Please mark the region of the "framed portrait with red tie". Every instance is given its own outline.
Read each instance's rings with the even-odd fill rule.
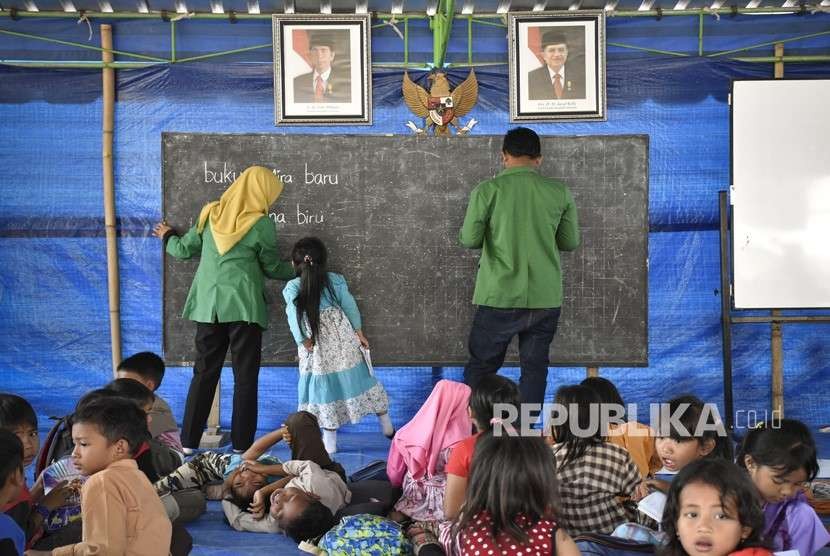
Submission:
[[[272,15],[272,24],[274,59],[274,96],[276,125],[295,125],[372,124],[371,93],[370,14],[326,15],[304,14],[300,15]]]
[[[512,13],[508,15],[510,116],[512,122],[529,121],[606,121],[605,32],[605,10],[588,10],[559,13]]]

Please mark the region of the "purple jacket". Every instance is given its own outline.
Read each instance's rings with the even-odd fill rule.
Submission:
[[[804,493],[800,491],[796,496],[775,504],[766,504],[764,508],[765,518],[765,528],[764,537],[772,541],[774,550],[798,550],[801,556],[812,556],[830,541],[830,535],[813,509],[809,504]]]

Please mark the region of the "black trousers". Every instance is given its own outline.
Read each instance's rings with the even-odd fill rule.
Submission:
[[[318,464],[322,469],[336,472],[347,483],[347,478],[343,467],[337,462],[331,459],[323,444],[321,432],[318,421],[315,415],[306,411],[299,411],[289,415],[284,423],[292,437],[291,448],[291,460],[308,460]]]
[[[541,309],[501,309],[478,305],[469,337],[469,345],[470,358],[464,369],[464,382],[473,388],[482,377],[497,372],[503,364],[507,349],[513,336],[518,335],[521,372],[519,387],[522,403],[542,404],[544,400],[548,371],[550,346],[556,331],[561,308]]]
[[[196,356],[191,383],[189,388],[181,434],[182,445],[187,448],[197,448],[203,434],[227,351],[230,346],[234,381],[234,388],[231,436],[234,450],[246,450],[253,442],[257,425],[258,379],[261,359],[262,329],[258,324],[242,322],[223,323],[198,323],[195,339]]]

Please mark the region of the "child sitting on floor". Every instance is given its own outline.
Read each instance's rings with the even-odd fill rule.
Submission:
[[[746,469],[763,502],[765,522],[764,535],[776,550],[797,550],[801,556],[812,556],[830,542],[830,535],[809,503],[803,491],[803,483],[814,480],[819,470],[815,443],[809,429],[798,420],[782,419],[765,423],[748,433],[743,442],[737,460],[738,465]]]
[[[555,443],[553,447],[560,492],[560,524],[569,534],[574,536],[584,533],[611,534],[617,526],[636,517],[633,505],[628,503],[641,480],[639,471],[625,449],[604,441],[605,430],[600,430],[599,422],[592,422],[592,416],[596,416],[599,399],[591,389],[580,385],[562,386],[555,395],[556,409],[566,412],[566,419],[559,425],[554,424],[552,431]]]
[[[731,462],[720,459],[701,459],[688,464],[672,481],[663,515],[662,528],[666,534],[667,544],[657,552],[662,556],[728,556],[771,556],[761,539],[764,521],[759,499],[752,484],[744,474]]]
[[[23,467],[24,448],[18,437],[14,434],[6,430],[0,429],[0,506],[4,506],[17,499],[25,483]],[[0,516],[0,554],[22,556],[25,546],[26,537],[22,528],[8,515],[3,512]]]
[[[447,480],[446,467],[451,450],[456,444],[472,435],[473,424],[468,413],[470,389],[467,385],[448,380],[440,380],[412,420],[399,430],[393,439],[388,458],[387,473],[392,485],[402,485],[403,494],[395,506],[395,511],[389,516],[398,521],[412,520],[407,533],[417,553],[444,553],[438,538],[448,539],[451,522],[444,516],[444,494]]]
[[[81,405],[73,415],[72,433],[75,446],[72,455],[76,467],[88,478],[82,487],[81,500],[83,530],[81,543],[55,548],[52,552],[30,551],[32,555],[49,554],[61,556],[104,554],[144,555],[153,556],[169,554],[171,544],[171,524],[159,499],[147,478],[138,468],[134,456],[147,436],[146,415],[134,402],[116,397],[102,397]]]
[[[574,542],[557,523],[556,509],[558,504],[555,464],[548,445],[539,437],[510,436],[506,433],[495,436],[492,431],[483,433],[476,444],[469,483],[461,515],[453,530],[457,535],[457,553],[468,556],[490,553],[504,555],[531,554],[579,556],[580,552]]]
[[[75,495],[74,491],[65,485],[53,489],[48,495],[44,496],[42,481],[38,481],[30,492],[26,485],[24,476],[24,482],[15,499],[7,501],[0,505],[0,510],[11,517],[25,533],[29,546],[43,535],[45,517]],[[0,428],[16,435],[23,447],[23,467],[28,466],[34,461],[39,449],[39,440],[36,415],[31,405],[22,397],[12,394],[2,393],[0,397]]]
[[[39,439],[37,425],[37,418],[31,405],[23,398],[14,394],[0,393],[0,430],[4,430],[17,436],[21,443],[23,451],[22,466],[27,466],[31,464],[37,455],[39,446]],[[16,492],[15,497],[0,504],[0,510],[11,517],[25,532],[29,526],[29,517],[32,507],[32,496],[24,481],[23,485]]]
[[[667,404],[667,411],[661,413],[672,418],[661,419],[656,428],[655,448],[663,469],[670,473],[677,473],[690,463],[699,459],[712,457],[732,461],[732,452],[730,443],[722,424],[716,414],[707,412],[707,407],[697,396],[685,395],[670,400]],[[650,490],[668,491],[670,482],[652,477],[641,484],[635,497],[639,499],[647,495]]]
[[[152,411],[158,398],[152,391],[142,383],[126,378],[119,378],[108,383],[102,391],[107,396],[116,396],[128,399],[134,402],[145,412],[148,432],[146,444],[142,444],[138,458],[139,468],[147,474],[148,479],[152,482],[176,469],[181,463],[183,456],[181,452],[174,449],[160,439],[153,436],[152,431],[154,420]]]
[[[116,399],[132,403],[144,413],[144,434],[133,453],[137,467],[151,482],[176,468],[180,462],[180,456],[176,451],[150,437],[148,426],[151,421],[149,414],[155,396],[146,386],[136,381],[124,378],[112,381],[106,387],[89,392],[83,396],[76,406],[77,413],[88,404],[106,399]],[[82,505],[75,492],[76,496],[66,496],[40,512],[46,522],[43,535],[35,539],[34,548],[44,550],[80,542],[82,538]],[[46,477],[71,475],[73,487],[77,490],[88,478],[75,464],[75,459],[69,455],[49,465],[38,480],[38,485],[48,487]],[[205,504],[203,497],[181,496],[174,499],[170,496],[163,501],[165,508],[175,508],[167,514],[173,519],[182,514],[191,515],[203,513]],[[175,548],[178,552],[183,545],[177,541]],[[183,535],[177,527],[175,539]],[[185,546],[189,541],[185,534],[182,538]],[[54,497],[52,489],[46,498]],[[69,421],[74,421],[74,413]]]
[[[520,395],[517,385],[509,379],[495,374],[490,374],[482,378],[472,389],[468,409],[468,413],[473,422],[478,433],[457,443],[452,449],[446,468],[447,476],[444,500],[444,518],[451,520],[456,518],[466,495],[466,491],[471,464],[476,444],[482,434],[492,430],[494,420],[500,417],[494,413],[494,405],[501,404],[513,406],[518,410],[520,403]]]
[[[148,414],[151,418],[149,428],[151,436],[163,444],[175,450],[183,456],[183,450],[177,423],[167,402],[158,395],[157,391],[161,385],[165,374],[165,366],[163,360],[153,352],[139,352],[122,361],[118,367],[116,374],[116,379],[131,379],[141,383],[154,393],[153,404]]]
[[[656,452],[654,432],[650,427],[635,421],[627,421],[625,412],[618,418],[624,422],[609,424],[606,440],[611,443],[625,448],[638,468],[643,479],[660,469],[661,465],[660,459]],[[595,392],[603,405],[615,406],[625,411],[624,402],[615,385],[610,381],[601,377],[589,377],[582,381],[581,385],[589,388]]]

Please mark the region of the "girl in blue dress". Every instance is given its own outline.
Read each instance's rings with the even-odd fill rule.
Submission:
[[[289,327],[298,346],[299,361],[298,410],[313,413],[322,427],[324,444],[329,453],[336,453],[336,431],[342,424],[358,422],[363,416],[373,413],[378,415],[384,434],[391,439],[394,431],[388,412],[388,399],[384,388],[370,372],[360,348],[368,348],[368,341],[363,333],[360,312],[343,276],[326,270],[327,250],[320,239],[308,236],[297,242],[292,251],[292,261],[297,277],[288,282],[283,290]]]

